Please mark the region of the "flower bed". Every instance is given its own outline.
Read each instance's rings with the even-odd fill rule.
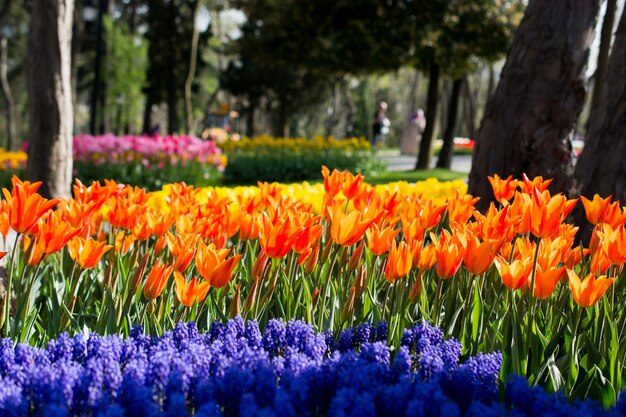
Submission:
[[[183,181],[197,185],[215,184],[220,173],[226,165],[226,159],[212,141],[206,141],[190,135],[174,136],[157,136],[153,137],[128,135],[118,136],[108,134],[99,136],[83,135],[76,136],[73,143],[75,176],[85,182],[109,178],[125,184],[130,184],[151,189],[158,189],[167,183]]]
[[[332,334],[316,334],[310,325],[299,322],[270,321],[262,334],[256,322],[246,322],[238,318],[225,324],[213,323],[209,334],[200,334],[194,324],[179,324],[174,331],[155,338],[148,337],[138,329],[133,330],[129,339],[79,334],[71,338],[64,334],[41,350],[22,345],[14,349],[11,341],[6,339],[0,345],[2,387],[0,391],[0,413],[15,416],[37,415],[56,416],[108,415],[162,416],[374,416],[427,415],[431,416],[494,415],[536,416],[541,415],[595,416],[612,415],[591,401],[571,406],[564,400],[527,387],[525,381],[516,380],[507,386],[505,403],[498,402],[498,377],[501,358],[499,354],[478,354],[459,365],[461,345],[454,339],[443,341],[443,332],[426,324],[417,325],[405,332],[400,349],[392,353],[386,343],[384,322],[377,326],[365,325],[342,332],[336,340]]]
[[[258,181],[270,181],[290,182],[316,179],[323,164],[331,169],[347,170],[358,173],[363,173],[382,168],[372,152],[370,143],[363,138],[338,139],[317,136],[310,139],[296,138],[273,138],[269,136],[261,136],[253,139],[245,138],[239,141],[225,141],[220,145],[228,156],[228,164],[224,172],[226,181],[252,183]]]
[[[258,321],[263,328],[272,318],[303,319],[319,330],[337,331],[367,322],[387,321],[389,343],[398,348],[405,328],[425,319],[462,342],[464,355],[501,350],[503,381],[512,373],[528,376],[530,382],[577,397],[591,396],[612,405],[624,386],[623,366],[626,353],[626,288],[622,276],[626,215],[618,202],[598,198],[582,200],[589,221],[595,226],[589,249],[574,245],[575,228],[563,221],[578,201],[547,192],[548,181],[491,178],[497,202],[484,215],[472,209],[476,199],[460,190],[449,190],[446,202],[420,194],[418,187],[376,188],[365,183],[361,175],[324,169],[324,192],[318,198],[319,210],[313,203],[288,195],[280,184],[260,183],[257,190],[243,188],[228,192],[176,184],[157,194],[111,182],[75,185],[73,201],[49,201],[36,194],[37,185],[16,180],[0,205],[0,233],[7,237],[10,227],[17,233],[18,243],[7,261],[7,291],[15,298],[1,308],[2,331],[14,339],[41,346],[63,331],[79,332],[88,329],[103,334],[129,334],[133,325],[141,324],[148,334],[160,334],[182,321],[196,321],[199,329],[206,330],[214,319],[238,316]]]

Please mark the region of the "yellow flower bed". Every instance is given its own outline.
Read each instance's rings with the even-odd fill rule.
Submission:
[[[5,150],[0,148],[0,170],[4,171],[9,170],[16,170],[21,168],[25,168],[26,163],[27,159],[27,155],[25,152],[21,151],[14,152]]]
[[[262,149],[268,150],[275,149],[287,149],[295,151],[332,149],[343,150],[366,150],[371,148],[370,143],[364,138],[358,138],[336,139],[333,137],[326,138],[322,136],[315,136],[309,139],[305,138],[275,138],[268,135],[263,135],[253,138],[244,138],[238,141],[228,140],[220,144],[221,148],[226,152],[241,151],[254,151]]]

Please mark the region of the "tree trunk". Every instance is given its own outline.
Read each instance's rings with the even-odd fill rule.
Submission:
[[[487,176],[496,174],[521,178],[523,174],[533,177],[538,175],[554,179],[550,189],[554,192],[570,190],[573,167],[570,135],[585,101],[586,89],[585,71],[600,0],[558,0],[553,1],[531,0],[526,10],[511,47],[497,87],[487,104],[486,110],[476,142],[469,182],[469,192],[481,198],[476,208],[485,210],[494,197]]]
[[[258,100],[249,100],[249,102],[246,114],[246,136],[250,138],[254,137],[255,121],[255,117],[256,109],[258,106]]]
[[[197,58],[199,38],[199,31],[196,23],[202,3],[202,0],[197,0],[193,16],[194,23],[191,44],[189,72],[185,81],[184,91],[185,97],[185,106],[187,130],[189,134],[193,133],[194,121],[193,114],[192,93],[191,89],[195,76],[197,64]]]
[[[419,85],[420,71],[415,70],[411,79],[407,107],[407,112],[400,149],[402,154],[409,155],[416,155],[417,153],[419,130],[419,126],[413,121],[414,115],[417,111],[417,94]]]
[[[71,75],[72,103],[73,107],[76,107],[77,100],[78,68],[78,58],[81,47],[81,40],[83,39],[85,26],[83,16],[83,7],[82,2],[78,2],[75,6],[72,39]],[[76,119],[72,122],[76,125]]]
[[[601,30],[601,36],[599,50],[597,60],[597,67],[595,72],[590,107],[593,110],[598,104],[599,97],[605,81],[607,66],[613,33],[613,29],[616,11],[617,0],[606,0],[606,9]],[[587,125],[587,131],[590,127],[590,118]]]
[[[590,125],[583,152],[576,166],[575,175],[576,183],[573,191],[591,198],[596,193],[604,197],[613,195],[615,201],[620,200],[622,205],[626,204],[626,8],[622,14],[612,50],[607,67],[606,86],[611,88],[603,88],[597,104],[592,110],[590,117]],[[586,225],[584,210],[578,207],[573,214],[578,225]],[[591,231],[587,228],[581,230],[582,240],[588,240]]]
[[[489,70],[488,84],[487,89],[487,97],[486,102],[488,102],[492,94],[493,94],[496,82],[495,70],[494,69],[493,64],[489,64],[488,70]]]
[[[92,94],[90,106],[90,132],[93,136],[97,133],[100,98],[102,91],[102,63],[104,52],[103,25],[103,18],[106,11],[106,0],[99,0],[98,11],[98,15],[96,25],[96,53],[94,63],[94,76]]]
[[[72,178],[72,122],[73,112],[71,96],[71,36],[74,0],[47,0],[32,2],[29,42],[28,41],[28,83],[30,110],[30,140],[27,170],[27,177],[31,180],[40,180],[44,182],[39,191],[45,197],[71,197],[70,189]]]
[[[177,53],[176,36],[175,19],[173,18],[176,14],[176,6],[174,1],[170,1],[170,15],[173,17],[169,21],[169,47],[172,60],[172,65],[169,65],[169,76],[167,80],[167,94],[168,116],[168,133],[173,134],[178,133],[180,126],[178,107],[179,101],[179,91],[178,74],[174,62],[176,62]]]
[[[458,78],[453,81],[451,94],[448,109],[446,128],[443,138],[443,144],[437,163],[437,168],[443,168],[450,169],[454,152],[454,140],[458,116],[458,108],[460,95],[464,82],[464,78]]]
[[[472,139],[475,137],[475,133],[476,129],[475,125],[476,115],[476,103],[477,99],[471,87],[470,88],[469,78],[465,75],[463,92],[464,100],[464,106],[463,113],[464,119],[466,126],[467,132],[467,136]]]
[[[426,120],[426,126],[420,142],[419,153],[415,169],[417,170],[429,168],[431,159],[431,149],[437,115],[439,78],[440,70],[439,65],[433,62],[430,66],[429,77],[429,83],[427,99]]]
[[[281,99],[281,103],[279,106],[278,111],[275,117],[273,133],[274,137],[279,138],[286,138],[288,135],[288,125],[287,127],[288,119],[288,114],[286,106],[283,104]]]
[[[152,108],[154,101],[151,96],[151,95],[148,91],[145,95],[145,100],[143,120],[142,134],[149,134],[152,128],[151,124]]]
[[[6,108],[7,138],[8,136],[7,148],[11,151],[15,151],[17,147],[16,110],[15,100],[11,90],[8,78],[8,43],[7,39],[4,35],[0,35],[0,79],[3,95],[5,100]]]

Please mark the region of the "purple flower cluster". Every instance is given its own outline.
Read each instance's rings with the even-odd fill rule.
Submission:
[[[215,145],[213,141],[206,141],[191,135],[171,136],[136,136],[132,135],[118,136],[111,134],[97,135],[95,136],[85,134],[74,137],[73,146],[74,158],[79,161],[88,162],[96,164],[107,163],[114,163],[125,164],[131,162],[140,162],[147,165],[156,164],[162,164],[175,165],[191,161],[203,163],[208,163],[219,166],[223,165],[223,160],[218,156],[222,153]]]
[[[386,325],[362,325],[345,331],[336,337],[314,331],[310,325],[295,321],[287,323],[272,319],[261,333],[257,323],[236,318],[224,324],[214,323],[207,334],[200,334],[194,324],[179,324],[175,330],[160,337],[149,337],[136,327],[127,340],[117,336],[61,336],[42,349],[21,345],[15,347],[10,339],[0,341],[0,416],[243,416],[359,416],[480,416],[501,415],[532,416],[549,409],[555,415],[610,415],[593,403],[572,407],[562,400],[557,407],[549,404],[554,397],[527,387],[526,382],[514,380],[510,385],[505,402],[500,402],[497,383],[501,359],[498,353],[478,355],[459,365],[460,343],[444,339],[441,331],[426,324],[420,324],[405,332],[400,348],[396,352],[386,344]]]

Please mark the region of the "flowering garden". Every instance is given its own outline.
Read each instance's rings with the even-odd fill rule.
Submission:
[[[551,180],[490,177],[497,202],[483,215],[473,208],[476,202],[462,181],[369,185],[362,174],[322,168],[323,183],[285,185],[263,182],[253,187],[199,187],[175,181],[154,192],[125,181],[74,182],[72,200],[46,199],[37,193],[39,185],[13,177],[0,202],[0,233],[4,242],[0,321],[0,411],[0,415],[208,415],[212,416],[485,415],[623,415],[626,403],[619,395],[626,383],[622,368],[626,360],[626,293],[622,271],[626,258],[626,215],[618,202],[600,198],[573,200],[546,190]],[[102,165],[122,176],[124,161],[157,171],[190,160],[216,168],[222,164],[219,149],[191,142],[176,148],[168,138],[155,147],[133,140],[99,142],[92,137],[74,149],[80,160]],[[594,232],[587,248],[575,243],[576,228],[566,218],[576,204],[582,204]]]

